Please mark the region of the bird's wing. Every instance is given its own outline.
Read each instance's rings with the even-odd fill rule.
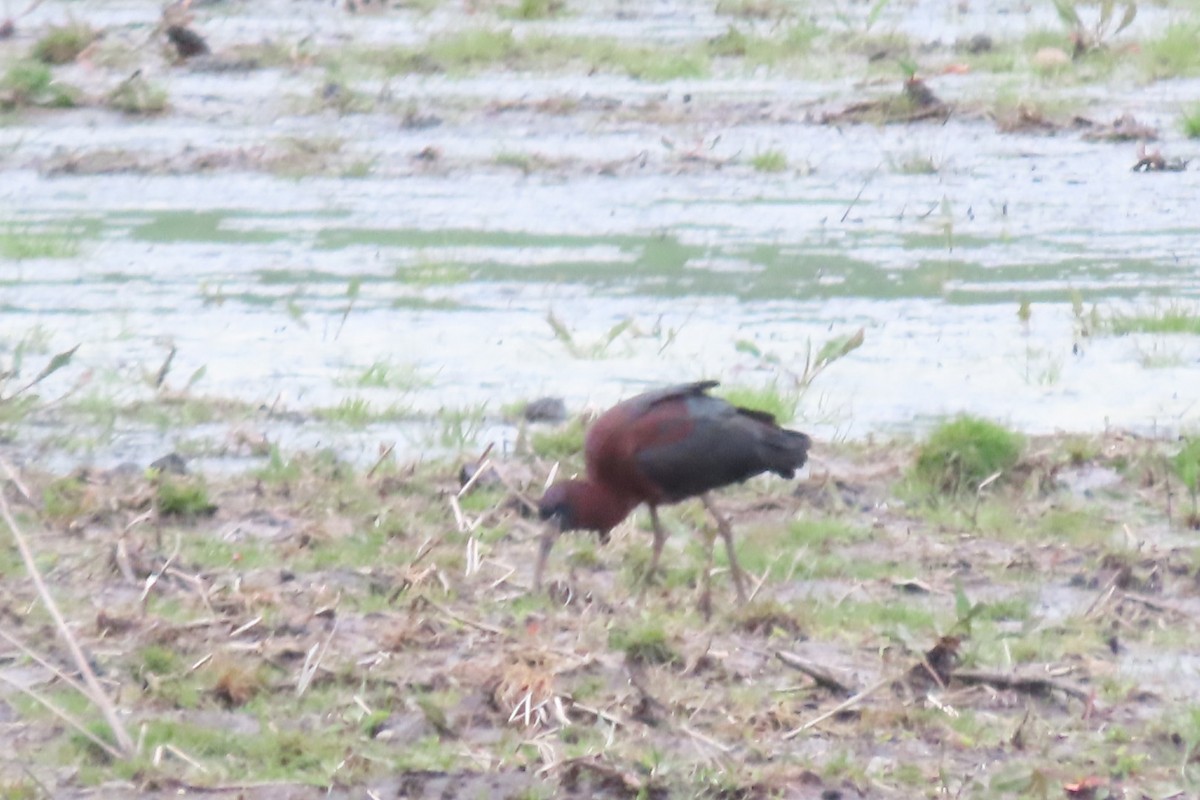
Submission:
[[[647,392],[634,398],[644,411],[662,402],[677,398],[704,396],[706,392],[719,385],[719,381],[713,380],[706,380],[672,386]]]
[[[635,457],[639,470],[660,489],[667,500],[677,500],[741,481],[758,474],[770,471],[789,477],[805,462],[809,441],[806,435],[777,427],[771,415],[739,409],[718,398],[703,396],[687,399],[685,413],[677,406],[671,406],[672,414],[646,414],[647,422],[657,417],[653,435],[643,435]]]
[[[643,448],[676,441],[687,429],[690,405],[708,402],[726,404],[704,393],[716,385],[717,381],[699,381],[650,391],[625,400],[607,411],[592,425],[585,440],[585,462],[588,474],[595,481],[645,499],[660,497],[661,493],[637,468],[637,453]]]

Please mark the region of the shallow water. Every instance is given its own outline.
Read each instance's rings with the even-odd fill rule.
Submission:
[[[135,123],[97,109],[29,114],[0,126],[0,207],[12,231],[70,236],[80,249],[72,258],[7,261],[0,268],[0,339],[9,353],[34,331],[46,355],[82,342],[74,363],[47,382],[45,396],[62,394],[87,373],[89,390],[128,402],[148,394],[143,375],[155,372],[172,344],[178,349],[168,384],[178,387],[203,366],[195,393],[302,411],[331,406],[350,396],[424,412],[485,407],[488,414],[473,443],[515,436],[497,417],[502,406],[546,394],[565,396],[569,408],[601,406],[648,385],[706,377],[761,386],[784,374],[737,343],[749,341],[788,370],[801,371],[809,347],[863,326],[865,345],[823,373],[802,402],[798,421],[821,436],[858,437],[914,431],[945,415],[970,411],[1034,432],[1118,427],[1171,432],[1196,425],[1197,336],[1079,337],[1070,299],[1075,295],[1105,311],[1200,299],[1199,173],[1135,174],[1133,144],[1092,143],[1069,131],[1055,136],[1002,135],[985,119],[886,127],[817,125],[805,120],[812,108],[883,93],[851,84],[762,77],[647,84],[611,76],[408,77],[389,83],[391,98],[439,118],[435,128],[402,127],[393,114],[296,114],[297,100],[317,93],[324,75],[265,70],[245,75],[200,75],[177,69],[158,74],[170,92],[173,114]],[[333,158],[367,163],[357,177],[278,177],[248,168],[173,175],[194,152],[245,152],[335,140]],[[1099,121],[1128,110],[1164,131],[1163,152],[1186,156],[1189,147],[1174,131],[1179,98],[1195,94],[1195,82],[1074,92]],[[379,441],[399,437],[402,451],[440,447],[435,422],[380,423],[351,436],[323,424],[258,420],[271,440],[297,447],[338,440],[358,458],[370,459]],[[322,35],[380,36],[383,29],[314,4],[309,22],[272,20],[235,5],[203,28],[236,42],[329,18],[336,26]],[[131,174],[68,175],[48,169],[67,156],[116,150],[162,162]],[[105,461],[159,454],[160,441],[136,425],[86,449],[85,457]],[[347,385],[376,361],[416,373],[418,385],[377,389]],[[644,38],[682,34],[680,6],[662,4],[663,14],[639,17]],[[947,76],[934,84],[947,100],[990,90],[989,79]],[[113,23],[156,19],[147,3],[90,9]],[[753,171],[748,157],[769,149],[783,150],[791,168],[776,176]],[[582,354],[572,354],[546,321],[550,312],[567,324]],[[503,153],[545,159],[528,173],[498,163]],[[567,97],[577,104],[570,113],[537,113],[535,103]],[[932,161],[935,174],[912,174],[903,164]],[[605,348],[599,343],[625,319],[633,324]],[[435,164],[413,159],[426,146],[439,149]],[[1022,299],[1033,303],[1027,326],[1016,317]],[[37,13],[50,20],[63,9],[47,2]],[[586,20],[551,23],[564,32]],[[436,13],[422,25],[450,24]],[[172,441],[200,434],[171,430]]]

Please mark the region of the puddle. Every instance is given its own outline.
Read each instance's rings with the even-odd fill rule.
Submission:
[[[0,275],[0,344],[7,355],[35,331],[45,356],[81,344],[76,360],[44,386],[48,398],[65,393],[86,373],[90,391],[138,397],[173,345],[172,385],[204,368],[197,393],[305,412],[364,397],[377,409],[399,404],[426,418],[425,431],[401,438],[409,455],[433,447],[438,409],[484,408],[493,427],[503,406],[546,395],[563,396],[570,409],[604,405],[649,385],[708,376],[739,383],[768,383],[778,375],[737,345],[745,340],[789,370],[801,371],[810,345],[864,327],[865,346],[824,373],[801,405],[801,424],[822,437],[917,431],[948,413],[991,416],[1033,433],[1121,428],[1170,433],[1196,425],[1198,409],[1186,386],[1200,360],[1200,340],[1188,335],[1079,339],[1070,299],[1109,308],[1200,298],[1197,173],[1133,174],[1133,145],[1088,142],[1077,136],[1000,135],[988,121],[953,118],[945,125],[825,127],[804,122],[805,106],[852,90],[846,80],[812,81],[756,76],[647,84],[608,75],[408,76],[389,85],[394,98],[438,113],[434,128],[404,129],[393,114],[297,115],[293,100],[313,94],[323,76],[309,73],[195,74],[177,69],[160,73],[174,110],[160,119],[130,122],[96,109],[19,116],[0,127],[0,211],[13,232],[65,231],[77,252],[65,257],[4,261]],[[281,146],[288,138],[336,142],[338,164],[367,163],[360,177],[277,177],[249,168],[182,174],[45,175],[46,160],[105,149],[191,165],[187,153]],[[323,40],[381,41],[403,28],[402,42],[454,23],[438,11],[408,29],[409,13],[365,19],[326,9],[276,16],[240,6],[203,23],[213,39],[227,44],[318,29]],[[564,34],[603,18],[609,35],[668,41],[723,32],[730,20],[665,2],[618,21],[606,5],[542,26]],[[883,12],[894,29],[932,24],[925,36],[949,37],[977,29],[1025,31],[1036,22],[1002,10],[948,12],[935,3],[909,3]],[[1164,149],[1186,149],[1173,128],[1176,94],[1108,92],[1102,109],[1131,109],[1164,131]],[[94,25],[133,25],[157,19],[157,6],[132,2],[87,12]],[[382,362],[422,376],[415,386],[359,388],[352,377]],[[343,432],[267,421],[264,433],[287,447]],[[120,437],[85,454],[102,461],[161,456]],[[769,148],[784,152],[789,168],[777,175],[754,172],[748,159]],[[577,113],[545,114],[527,109],[562,96],[583,100]],[[988,79],[947,77],[938,93],[969,95]],[[26,31],[66,13],[62,3],[44,3],[29,17]],[[398,431],[380,423],[360,434],[368,451]],[[585,358],[555,339],[548,314],[564,322]],[[906,174],[895,166],[915,157],[937,165],[934,174]],[[620,110],[649,105],[665,110],[661,119],[620,117]],[[432,170],[412,159],[427,146],[440,153]],[[529,174],[500,162],[546,158]],[[497,114],[495,97],[520,101],[520,107]],[[1022,299],[1033,303],[1027,326],[1016,317]],[[1143,8],[1147,31],[1166,13]],[[632,324],[608,346],[605,335],[628,319]]]

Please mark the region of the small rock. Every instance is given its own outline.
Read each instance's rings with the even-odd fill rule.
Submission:
[[[186,460],[176,452],[172,452],[150,463],[150,469],[155,469],[164,474],[184,475],[188,474]]]
[[[994,44],[992,38],[986,34],[981,33],[973,35],[968,41],[966,45],[966,51],[972,54],[977,54],[992,51]]]
[[[489,466],[484,473],[474,480],[474,486],[481,488],[492,487],[503,484],[499,475],[493,467]],[[460,486],[464,486],[474,478],[479,466],[477,463],[464,464],[460,469],[459,476]]]
[[[523,411],[523,415],[526,420],[533,422],[548,422],[557,423],[565,421],[567,417],[567,410],[564,402],[561,398],[553,397],[544,397],[528,402]]]

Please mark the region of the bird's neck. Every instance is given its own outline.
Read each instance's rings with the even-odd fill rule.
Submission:
[[[602,532],[607,532],[621,522],[639,504],[640,499],[613,491],[600,484],[589,481],[581,481],[575,491],[574,506],[574,527]]]

